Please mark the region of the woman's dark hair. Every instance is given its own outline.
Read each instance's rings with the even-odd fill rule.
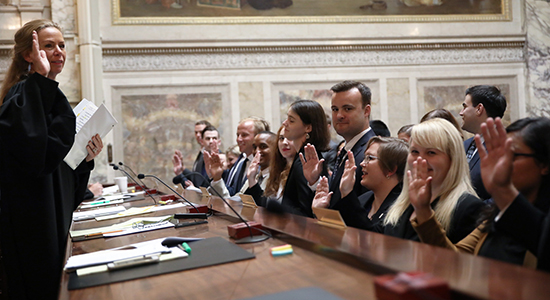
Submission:
[[[550,119],[543,117],[536,118],[525,118],[515,121],[506,128],[507,133],[517,133],[525,145],[529,147],[534,155],[534,158],[539,164],[550,167]],[[550,175],[543,175],[537,197],[533,205],[543,212],[548,212],[550,205]],[[488,220],[488,225],[493,223],[494,218],[497,213],[496,205],[492,203],[485,213],[482,214],[481,221]],[[485,231],[490,226],[486,226],[482,229]]]
[[[318,102],[311,100],[298,100],[291,104],[290,109],[297,114],[305,125],[311,125],[312,130],[309,134],[309,140],[308,138],[305,143],[309,143],[315,146],[318,151],[327,151],[330,138],[326,116],[323,108]]]

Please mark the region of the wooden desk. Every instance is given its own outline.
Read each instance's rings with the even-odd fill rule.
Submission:
[[[344,299],[374,299],[373,277],[379,274],[397,271],[410,271],[417,270],[432,273],[447,280],[452,288],[454,299],[547,299],[550,294],[550,274],[545,273],[466,254],[458,254],[448,250],[410,241],[403,240],[353,228],[344,230],[332,229],[318,224],[316,220],[293,215],[277,215],[260,208],[256,209],[244,208],[238,203],[232,206],[248,220],[255,220],[274,232],[274,238],[260,243],[240,246],[256,255],[256,259],[151,277],[107,285],[71,291],[67,290],[68,276],[63,274],[60,299],[188,299],[237,299],[256,296],[310,286],[318,286]],[[100,239],[74,243],[69,243],[68,251],[72,255],[91,252],[166,236],[227,237],[226,225],[239,222],[232,211],[219,199],[213,198],[209,201],[216,213],[206,224],[176,229],[166,229],[108,239]],[[269,248],[291,242],[294,246],[294,254],[275,258],[270,255]],[[74,230],[98,226],[96,221],[74,223]],[[188,192],[184,195],[193,202],[200,203],[202,199],[193,192]],[[176,212],[168,210],[154,213],[149,215],[164,215]],[[118,223],[121,219],[107,222]]]

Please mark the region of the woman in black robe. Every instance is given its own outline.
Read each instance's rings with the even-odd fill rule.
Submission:
[[[75,116],[65,96],[59,89],[55,78],[62,71],[66,56],[63,36],[58,25],[47,20],[34,20],[27,23],[16,33],[12,62],[4,80],[0,94],[0,205],[0,237],[4,268],[7,275],[7,293],[10,299],[57,299],[67,238],[73,211],[83,199],[94,157],[101,151],[103,145],[98,135],[94,136],[87,146],[88,155],[75,171],[62,161],[73,145],[75,134]]]

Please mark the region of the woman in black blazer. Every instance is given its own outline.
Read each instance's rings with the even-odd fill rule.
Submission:
[[[283,207],[289,212],[310,217],[313,217],[311,206],[315,193],[313,189],[315,182],[309,183],[304,176],[303,169],[303,164],[315,164],[317,168],[322,168],[321,175],[328,175],[327,167],[323,162],[321,151],[326,151],[330,138],[325,114],[324,110],[320,104],[311,100],[299,100],[291,104],[287,114],[287,119],[282,123],[285,128],[284,136],[292,141],[297,152],[290,170],[284,190],[282,202]],[[318,158],[304,156],[304,150],[308,147],[315,148]]]
[[[346,224],[353,227],[374,231],[384,217],[387,211],[401,192],[403,176],[409,149],[408,144],[401,139],[375,136],[370,139],[365,150],[365,158],[361,164],[363,174],[360,180],[361,185],[370,190],[362,195],[357,195],[353,189],[355,181],[356,167],[353,154],[349,150],[344,172],[340,183],[340,190],[342,198],[333,209],[339,210]],[[328,207],[331,196],[326,178],[323,178],[317,189],[313,204],[314,207]]]

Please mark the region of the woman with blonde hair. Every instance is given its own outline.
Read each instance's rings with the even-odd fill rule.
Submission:
[[[459,133],[451,123],[438,117],[415,125],[412,130],[406,173],[401,194],[390,208],[384,220],[382,230],[384,234],[418,241],[419,239],[409,220],[417,216],[411,203],[422,193],[431,192],[430,205],[434,211],[435,217],[446,232],[449,239],[454,243],[458,242],[470,233],[477,225],[477,220],[480,210],[484,205],[476,196],[470,182],[469,171],[462,140]],[[422,186],[418,183],[420,178],[426,179],[428,183]]]

